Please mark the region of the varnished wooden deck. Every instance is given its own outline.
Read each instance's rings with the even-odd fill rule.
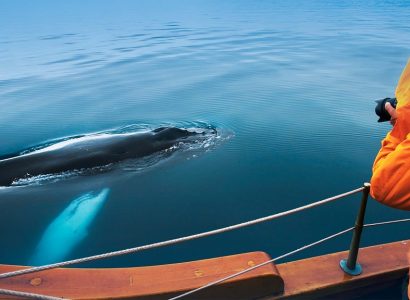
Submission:
[[[410,250],[410,240],[380,245],[360,249],[358,260],[363,268],[363,273],[358,276],[350,276],[344,273],[339,266],[340,260],[347,258],[347,251],[320,256],[287,263],[277,265],[279,272],[285,283],[285,289],[283,295],[276,297],[268,297],[269,300],[278,299],[315,299],[323,297],[328,298],[331,294],[331,299],[348,299],[359,293],[365,293],[376,289],[380,287],[392,284],[398,280],[403,280],[408,270],[407,252]]]
[[[0,279],[0,288],[75,299],[165,299],[202,286],[208,283],[266,261],[271,258],[262,251],[242,254],[170,265],[163,265],[147,267],[99,269],[55,269],[8,278]],[[262,267],[254,271],[229,280],[222,284],[205,290],[186,299],[252,299],[271,294],[275,291],[283,289],[283,282],[277,272],[275,265],[271,264]],[[0,273],[23,268],[9,265],[0,265]],[[10,297],[5,297],[0,295],[0,299],[10,299]]]
[[[277,265],[270,264],[200,292],[185,299],[261,299],[269,300],[286,299],[349,299],[350,295],[354,295],[402,280],[408,271],[407,253],[409,249],[410,240],[363,248],[359,251],[359,260],[363,268],[363,274],[353,277],[345,274],[339,267],[339,261],[347,256],[347,251],[320,256]],[[177,264],[146,267],[99,269],[77,269],[73,268],[49,270],[0,280],[0,288],[22,291],[75,299],[166,299],[209,283],[270,259],[263,251],[242,254]],[[20,266],[0,265],[0,273],[25,268]],[[0,295],[0,299],[10,299],[12,298]]]

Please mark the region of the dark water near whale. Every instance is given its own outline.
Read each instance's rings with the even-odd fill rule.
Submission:
[[[403,1],[134,1],[111,2],[107,1],[34,2],[11,1],[0,3],[0,156],[16,152],[51,140],[129,126],[204,123],[213,125],[225,132],[227,139],[206,151],[176,156],[133,173],[118,171],[91,176],[82,176],[40,184],[0,189],[0,262],[8,264],[38,264],[52,260],[70,259],[169,239],[229,225],[289,209],[356,188],[369,179],[373,159],[389,126],[376,123],[373,100],[393,95],[397,80],[410,54],[409,1]],[[127,266],[160,264],[212,257],[248,251],[262,250],[276,256],[353,225],[360,195],[265,224],[180,245],[82,265],[87,266]],[[390,225],[365,231],[363,246],[408,238],[409,225]],[[401,218],[409,215],[370,201],[367,218],[369,222]],[[346,249],[351,236],[346,236],[289,258],[294,259]]]

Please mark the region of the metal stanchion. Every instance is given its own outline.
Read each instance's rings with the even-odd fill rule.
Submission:
[[[344,272],[350,275],[354,276],[362,274],[362,269],[361,265],[357,261],[358,253],[360,245],[361,235],[363,228],[363,226],[368,197],[370,189],[370,184],[365,182],[364,187],[362,194],[361,204],[359,212],[357,216],[354,230],[349,252],[348,258],[340,261],[340,266]]]

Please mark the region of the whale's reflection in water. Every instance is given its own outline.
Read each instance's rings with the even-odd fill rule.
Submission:
[[[110,192],[110,188],[105,188],[97,192],[87,192],[76,198],[53,220],[42,235],[41,239],[28,263],[30,265],[38,265],[58,262],[64,259],[76,245],[77,245],[87,236],[89,227],[107,199]]]

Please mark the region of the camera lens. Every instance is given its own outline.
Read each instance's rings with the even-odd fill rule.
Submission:
[[[378,122],[382,122],[389,121],[391,118],[390,114],[389,114],[385,108],[386,103],[389,102],[395,109],[397,104],[397,99],[395,98],[386,98],[379,100],[375,101],[377,104],[375,108],[375,112],[379,117],[379,118]]]

